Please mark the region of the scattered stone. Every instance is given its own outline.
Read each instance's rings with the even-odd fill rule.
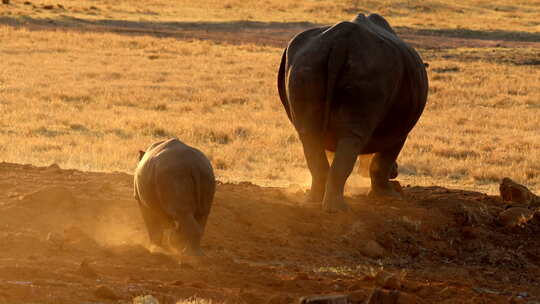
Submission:
[[[22,4],[27,5],[31,5],[33,4],[29,1],[26,1]]]
[[[513,296],[508,299],[508,303],[513,304],[524,304],[529,303],[526,300],[521,297],[517,296]]]
[[[396,180],[391,180],[393,181],[389,181],[391,185],[395,191],[401,194],[403,194],[403,189],[400,183]]]
[[[529,189],[522,185],[515,182],[509,178],[505,177],[502,181],[499,188],[501,198],[505,201],[509,201],[517,203],[526,204],[528,205],[536,203],[540,204],[540,198],[531,192]]]
[[[368,240],[360,249],[360,253],[363,255],[373,258],[379,258],[384,256],[385,254],[385,249],[375,241],[373,240]]]
[[[299,303],[302,304],[348,304],[350,303],[350,299],[348,295],[327,295],[323,296],[312,296],[304,297],[300,298]]]
[[[399,292],[397,291],[392,291],[384,290],[377,288],[375,288],[366,302],[366,304],[380,304],[385,303],[392,304],[397,303],[397,300],[399,296]]]
[[[517,296],[520,297],[529,297],[529,293],[527,292],[518,292]]]
[[[465,239],[474,239],[481,238],[483,233],[481,229],[477,227],[471,226],[467,226],[463,228],[461,232],[462,234]]]
[[[366,299],[367,299],[369,295],[369,291],[365,289],[361,289],[353,291],[349,294],[349,298],[352,303],[364,303]]]
[[[100,298],[113,300],[117,300],[121,298],[117,293],[110,288],[106,286],[102,285],[99,285],[94,292],[95,295]]]
[[[61,4],[57,4],[57,7],[61,9],[64,9],[64,6]]]
[[[54,163],[50,165],[49,166],[44,168],[46,171],[55,172],[61,172],[61,169],[59,165],[55,163]]]
[[[43,5],[42,8],[48,10],[50,10],[54,8],[54,6],[52,5]]]
[[[500,224],[507,228],[521,227],[528,222],[534,217],[535,213],[534,211],[527,208],[517,207],[514,207],[507,209],[500,213],[498,217],[498,220]]]
[[[389,272],[384,271],[380,271],[376,276],[375,279],[375,283],[379,286],[388,289],[397,290],[401,289],[402,285],[401,281],[401,276],[397,274],[393,274]]]
[[[159,304],[159,302],[154,296],[150,295],[146,295],[142,296],[138,296],[134,298],[133,297],[132,303],[135,304]]]
[[[10,0],[2,0],[2,3],[6,5],[10,4]]]
[[[386,290],[375,288],[366,302],[366,304],[411,304],[420,303],[420,302],[415,295],[410,294],[394,290]]]
[[[440,252],[444,257],[452,259],[458,256],[458,251],[450,247],[444,249]]]

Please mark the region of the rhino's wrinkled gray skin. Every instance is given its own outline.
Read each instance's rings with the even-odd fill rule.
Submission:
[[[134,175],[134,195],[137,200],[152,243],[161,247],[171,246],[180,250],[185,247],[185,253],[189,255],[202,255],[200,244],[215,192],[215,178],[211,164],[205,155],[198,150],[183,143],[177,139],[170,139],[152,144],[145,152],[140,151],[140,159]]]
[[[295,36],[284,51],[278,75],[278,87],[280,98],[290,120],[298,132],[312,177],[312,183],[308,198],[312,201],[322,201],[324,209],[330,211],[347,209],[343,196],[344,185],[359,155],[364,166],[368,166],[371,179],[370,195],[400,197],[399,193],[394,190],[388,179],[397,176],[396,159],[405,142],[408,135],[422,113],[427,99],[428,81],[424,63],[416,51],[400,39],[383,17],[373,14],[368,17],[361,14],[349,22],[341,22],[331,26],[310,29]],[[335,158],[330,166],[325,154],[325,150],[335,151]]]

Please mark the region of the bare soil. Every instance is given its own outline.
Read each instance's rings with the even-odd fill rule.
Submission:
[[[0,163],[0,302],[17,303],[128,303],[135,296],[152,294],[163,303],[170,303],[193,296],[235,303],[291,303],[301,296],[315,294],[354,293],[359,300],[368,296],[372,289],[387,284],[378,279],[382,271],[400,278],[399,283],[385,287],[397,289],[411,298],[429,303],[501,303],[540,300],[540,287],[537,279],[540,274],[540,221],[534,219],[521,228],[508,229],[498,225],[497,216],[507,205],[498,197],[473,192],[435,187],[404,187],[405,200],[384,201],[371,199],[360,193],[346,197],[352,208],[350,213],[329,214],[321,211],[320,206],[301,203],[304,193],[297,188],[264,188],[249,183],[219,184],[203,243],[207,256],[197,260],[149,250],[144,226],[132,194],[132,176],[122,173],[95,173],[61,169],[55,165],[48,167]]]
[[[362,188],[346,198],[353,209],[348,213],[330,214],[322,212],[320,206],[302,203],[304,194],[299,187],[280,188],[260,187],[249,183],[219,184],[203,243],[207,256],[197,260],[149,250],[144,226],[132,194],[132,176],[122,173],[95,173],[49,167],[0,163],[0,303],[130,303],[134,296],[152,294],[163,303],[174,303],[178,300],[194,297],[239,303],[291,303],[301,296],[313,294],[354,293],[359,300],[365,299],[375,287],[395,288],[420,303],[523,303],[540,300],[539,276],[540,272],[540,221],[536,218],[522,226],[510,230],[498,224],[497,217],[507,206],[499,197],[474,192],[436,187],[403,187],[405,200],[376,201],[362,194]],[[162,24],[94,22],[72,19],[43,21],[2,18],[0,23],[40,30],[99,31],[131,35],[146,35],[192,39],[208,39],[224,43],[246,43],[282,47],[296,33],[315,24],[261,24],[252,22],[228,24]],[[398,28],[402,37],[416,47],[430,49],[465,47],[540,47],[538,36],[518,37],[472,33],[428,33]],[[399,284],[386,285],[378,279],[383,272],[399,276]],[[537,59],[527,63],[537,65]]]

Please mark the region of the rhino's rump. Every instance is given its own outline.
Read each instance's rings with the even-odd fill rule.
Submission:
[[[177,219],[187,214],[193,214],[197,216],[208,214],[215,190],[215,182],[213,173],[210,163],[200,151],[184,145],[169,146],[165,145],[156,146],[153,151],[148,151],[136,170],[135,179],[135,190],[140,202],[146,207],[163,212],[168,218]]]
[[[323,135],[325,147],[329,150],[334,150],[339,138],[357,133],[365,135],[366,128],[370,130],[370,139],[363,153],[372,153],[405,138],[416,122],[423,110],[427,95],[427,79],[422,61],[416,52],[392,33],[367,20],[361,18],[357,23],[343,22],[329,28],[322,28],[305,32],[293,39],[287,48],[279,75],[278,84],[281,99],[294,126],[300,134],[310,132]],[[333,73],[334,66],[329,66],[330,59],[337,54],[339,59],[332,61],[342,65]],[[332,87],[327,84],[335,72],[336,83]],[[328,121],[325,125],[325,116]]]

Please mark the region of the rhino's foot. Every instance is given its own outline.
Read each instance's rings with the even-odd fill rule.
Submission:
[[[324,191],[317,191],[309,190],[304,199],[305,203],[319,203],[324,200],[323,199],[324,195]]]
[[[380,186],[376,186],[372,185],[371,189],[368,194],[368,197],[378,198],[395,199],[404,199],[402,188],[398,181],[392,180],[394,181],[388,181]]]
[[[326,197],[323,201],[322,206],[323,210],[329,213],[344,212],[346,212],[350,210],[350,208],[348,204],[344,201],[343,197],[330,199]]]
[[[399,192],[392,188],[380,189],[373,189],[373,188],[368,192],[368,197],[374,198],[391,199],[396,199],[400,200],[404,199],[403,195]]]

